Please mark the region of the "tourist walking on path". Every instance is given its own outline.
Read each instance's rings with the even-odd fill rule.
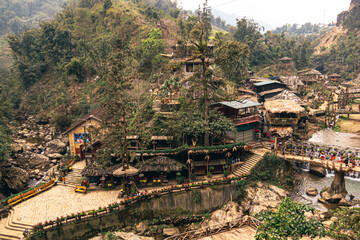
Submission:
[[[62,179],[64,186],[65,184],[65,180],[66,180],[64,175],[62,178]]]

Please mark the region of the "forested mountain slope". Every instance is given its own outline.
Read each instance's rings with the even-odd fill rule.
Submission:
[[[337,73],[342,75],[343,79],[349,80],[357,77],[360,72],[360,0],[352,0],[349,10],[341,13],[338,16],[336,27],[330,32],[324,35],[324,36],[320,41],[316,48],[315,62],[317,66],[317,69],[324,73]]]
[[[0,0],[0,68],[8,68],[11,64],[11,55],[10,50],[6,41],[6,34],[15,34],[20,33],[26,28],[32,28],[37,27],[39,22],[42,20],[49,20],[53,18],[57,12],[59,12],[64,1],[65,0]]]

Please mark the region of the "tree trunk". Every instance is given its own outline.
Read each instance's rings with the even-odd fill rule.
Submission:
[[[204,119],[206,124],[206,128],[204,136],[204,146],[209,146],[209,136],[210,138],[209,129],[209,112],[208,99],[207,84],[206,75],[206,71],[205,54],[204,57],[202,60],[202,65],[203,69],[202,74],[202,79],[204,90]]]
[[[339,172],[335,171],[335,176],[333,181],[331,185],[331,192],[334,194],[338,194],[347,193],[345,186],[344,172]]]

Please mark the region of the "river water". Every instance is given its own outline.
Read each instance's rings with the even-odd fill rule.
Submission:
[[[328,209],[338,207],[335,205],[324,205],[317,201],[318,196],[316,197],[311,197],[306,194],[306,190],[311,187],[315,187],[320,192],[324,188],[330,186],[334,178],[334,174],[328,173],[326,177],[322,178],[308,173],[308,169],[302,169],[296,176],[297,183],[294,191],[291,197],[297,201],[310,203],[312,205],[317,209],[321,211],[325,211]],[[309,142],[317,143],[323,145],[327,145],[336,146],[344,148],[349,147],[353,148],[357,150],[360,149],[360,135],[355,133],[346,133],[336,132],[330,129],[326,129],[318,132],[313,135]],[[348,194],[346,198],[349,199],[349,195],[351,194],[355,196],[355,199],[360,199],[360,180],[359,176],[355,177],[345,177],[345,181],[346,187]]]
[[[296,175],[297,185],[296,183],[296,188],[291,195],[293,199],[300,202],[304,202],[308,203],[312,205],[317,209],[321,211],[325,211],[329,209],[337,207],[336,205],[325,205],[317,201],[317,200],[320,195],[313,197],[306,195],[306,190],[311,187],[315,187],[320,192],[323,188],[331,186],[331,184],[334,178],[334,174],[327,174],[327,176],[323,178],[311,174],[306,170],[303,169],[301,172]],[[345,177],[345,182],[346,188],[348,192],[346,199],[349,200],[349,195],[351,194],[355,196],[355,200],[360,198],[360,178]]]

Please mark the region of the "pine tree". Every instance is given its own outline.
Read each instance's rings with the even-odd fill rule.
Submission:
[[[201,61],[200,68],[198,72],[201,88],[202,86],[202,98],[204,106],[204,118],[205,124],[204,145],[208,147],[210,143],[209,138],[210,138],[209,115],[209,87],[211,79],[211,74],[209,74],[208,68],[210,64],[207,57],[209,48],[208,45],[209,36],[211,32],[210,15],[209,9],[205,3],[202,12],[199,8],[198,13],[198,22],[190,33],[190,42],[195,46],[196,50],[193,52],[192,59]]]
[[[98,91],[101,93],[101,103],[103,110],[103,131],[102,146],[99,152],[99,161],[106,165],[110,165],[121,160],[125,169],[129,167],[128,162],[129,153],[127,147],[127,142],[126,138],[128,131],[128,121],[131,110],[131,97],[129,93],[133,86],[127,73],[127,67],[131,62],[130,53],[127,40],[117,39],[114,44],[114,53],[110,62],[101,78],[101,85]]]

